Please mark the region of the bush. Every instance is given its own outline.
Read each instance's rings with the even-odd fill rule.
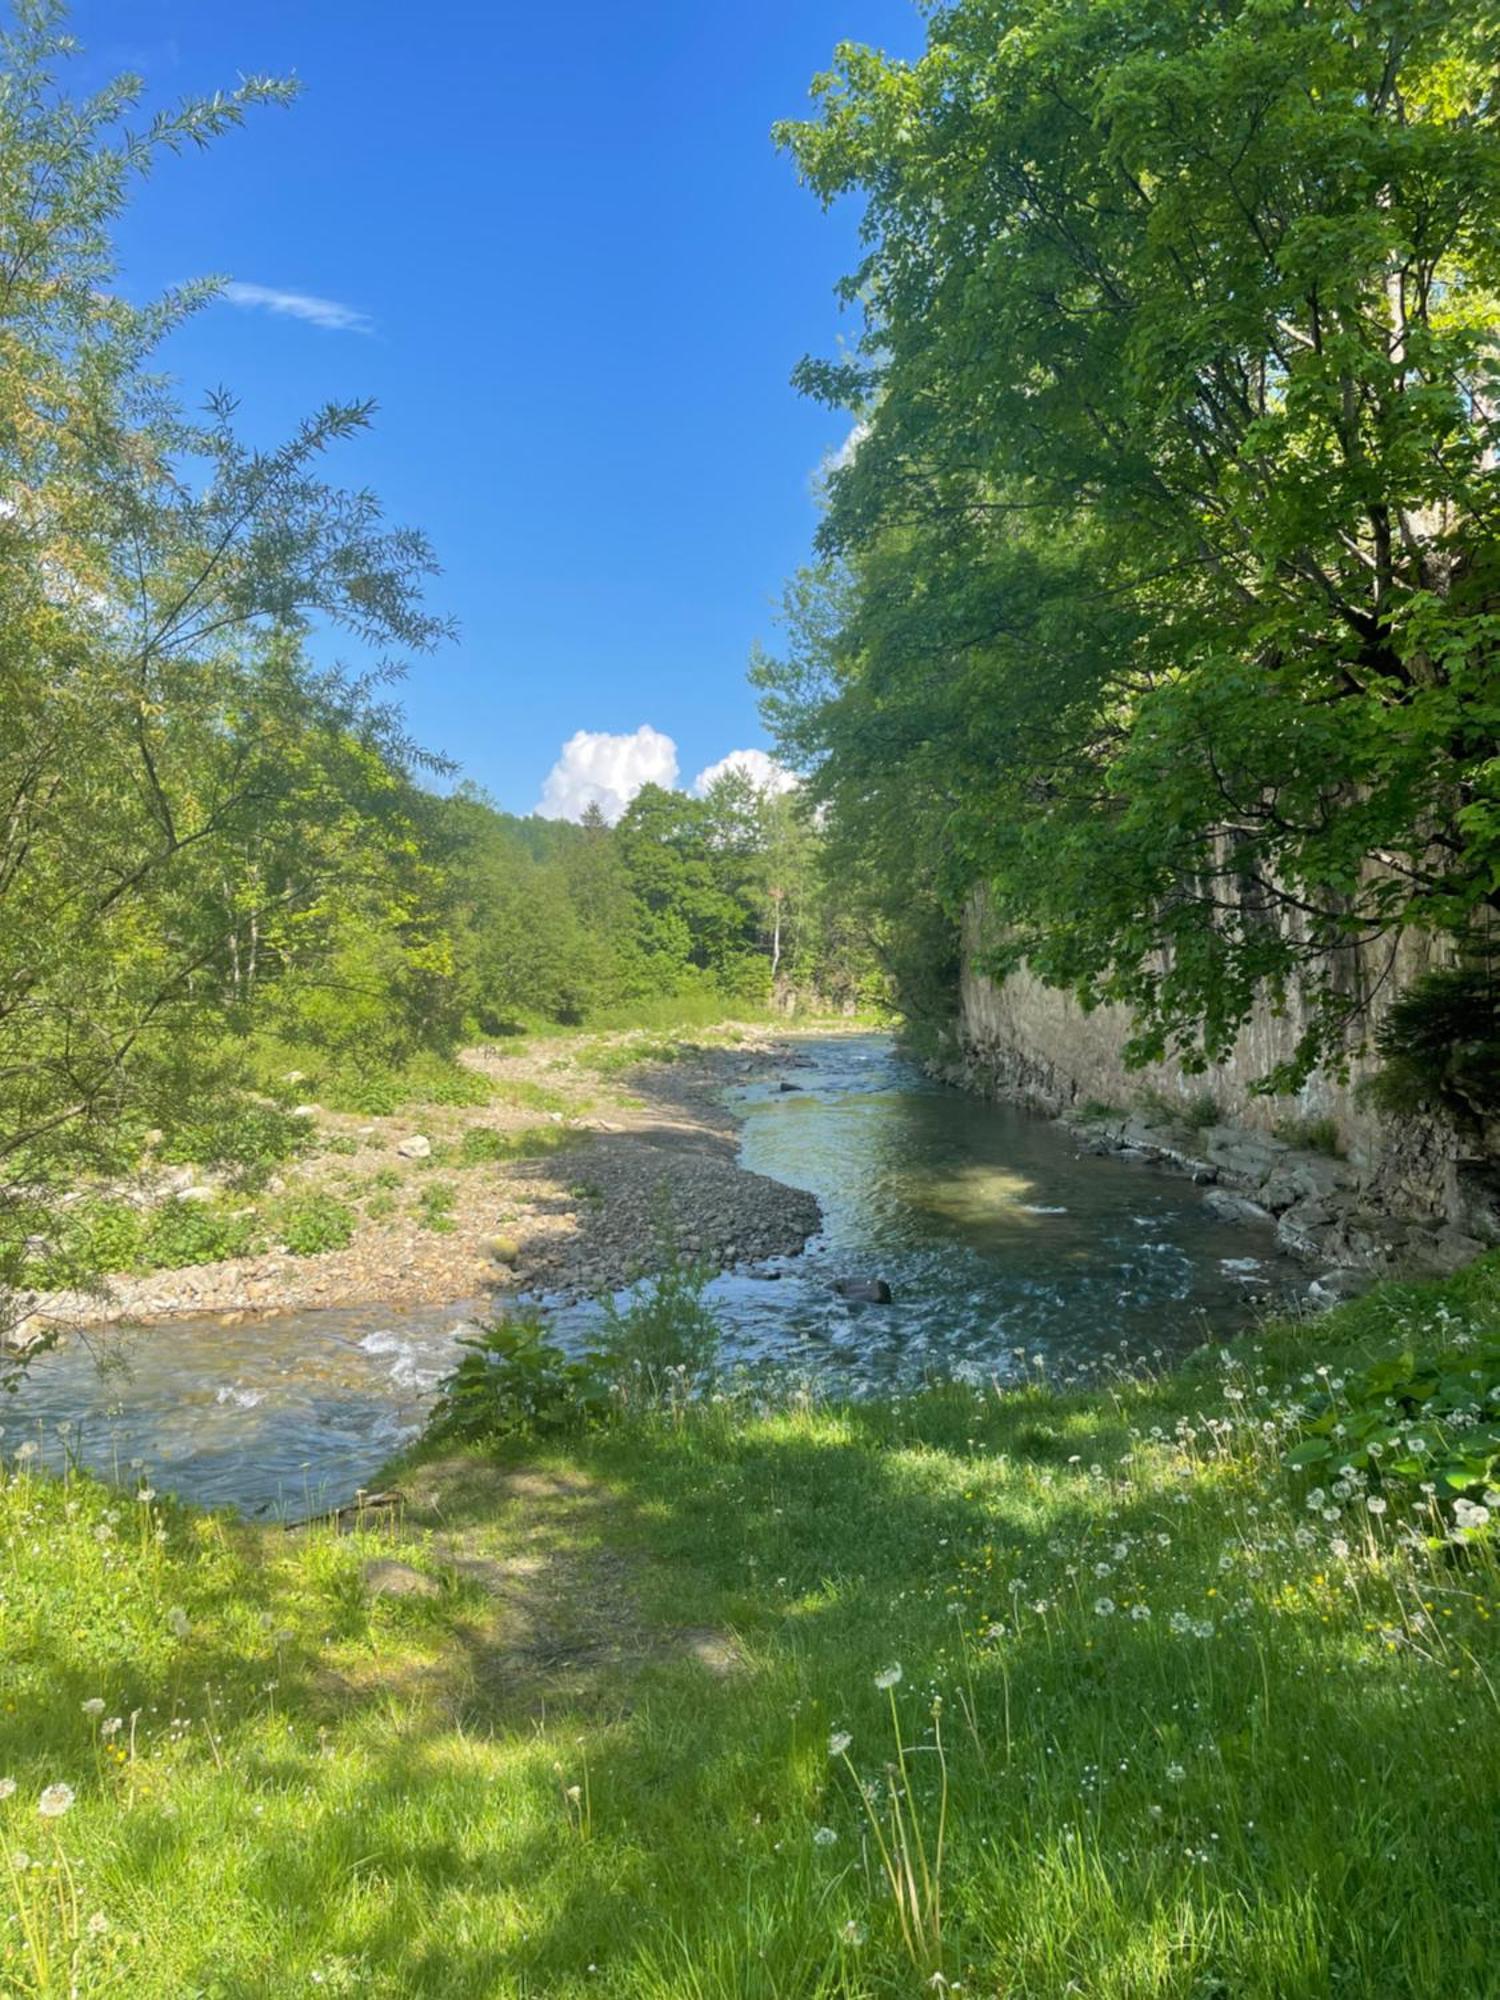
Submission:
[[[309,1120],[293,1118],[280,1104],[242,1102],[226,1105],[217,1116],[212,1114],[169,1131],[156,1156],[167,1163],[188,1163],[226,1171],[239,1186],[260,1185],[274,1168],[293,1157],[307,1146],[312,1133]]]
[[[353,1237],[357,1223],[355,1212],[336,1198],[325,1194],[312,1193],[291,1198],[280,1205],[276,1217],[277,1236],[284,1248],[293,1255],[308,1256],[346,1248]]]
[[[544,1338],[544,1324],[537,1314],[503,1318],[471,1339],[459,1341],[466,1354],[443,1385],[429,1425],[429,1436],[479,1442],[513,1435],[554,1436],[580,1432],[608,1412],[609,1396],[594,1356],[572,1359]]]
[[[1375,1037],[1383,1068],[1365,1085],[1367,1096],[1381,1108],[1405,1114],[1433,1104],[1461,1123],[1480,1122],[1500,1108],[1500,982],[1487,965],[1471,964],[1429,973],[1416,981],[1394,1002]]]
[[[464,1133],[457,1149],[457,1162],[462,1168],[523,1158],[543,1157],[579,1144],[583,1135],[568,1128],[548,1125],[504,1133],[489,1127],[470,1127]]]
[[[629,1377],[629,1386],[643,1388],[650,1400],[658,1400],[706,1372],[716,1355],[720,1336],[718,1320],[701,1296],[712,1274],[707,1265],[681,1262],[670,1242],[665,1243],[657,1271],[633,1289],[623,1308],[612,1297],[600,1301],[606,1324],[600,1359],[618,1376]]]
[[[418,1203],[418,1218],[420,1226],[435,1233],[452,1233],[457,1227],[451,1213],[457,1193],[450,1182],[430,1182],[422,1188]]]
[[[1222,1114],[1220,1105],[1212,1093],[1202,1092],[1187,1100],[1162,1092],[1152,1086],[1138,1091],[1137,1099],[1140,1110],[1147,1118],[1193,1131],[1205,1130],[1220,1122]]]
[[[171,1269],[247,1255],[257,1246],[257,1229],[254,1211],[228,1208],[214,1203],[171,1200],[146,1216],[136,1263],[138,1270]]]
[[[1301,1150],[1323,1154],[1332,1158],[1340,1158],[1345,1155],[1335,1120],[1326,1117],[1287,1117],[1278,1121],[1274,1127],[1274,1135],[1288,1145]]]
[[[1341,1484],[1367,1484],[1413,1501],[1425,1495],[1445,1523],[1454,1515],[1461,1533],[1486,1511],[1482,1501],[1500,1482],[1500,1342],[1483,1347],[1454,1347],[1420,1358],[1409,1349],[1330,1383],[1329,1391],[1309,1400],[1310,1417],[1300,1441],[1286,1454],[1286,1465]],[[1492,1509],[1480,1525],[1492,1531],[1497,1522]]]

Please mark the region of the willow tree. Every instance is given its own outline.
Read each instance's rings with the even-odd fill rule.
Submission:
[[[816,85],[817,115],[780,133],[818,196],[861,198],[864,256],[844,287],[863,324],[849,359],[802,365],[801,384],[859,421],[830,489],[821,536],[825,613],[814,578],[802,586],[791,654],[761,673],[794,750],[823,760],[821,786],[842,816],[923,854],[937,895],[952,908],[971,883],[988,882],[1004,931],[997,967],[1024,955],[1049,980],[1135,1008],[1141,1058],[1174,1046],[1195,1062],[1223,1055],[1256,999],[1302,990],[1313,1024],[1283,1083],[1359,1034],[1369,987],[1338,972],[1416,925],[1482,949],[1500,901],[1500,393],[1495,353],[1500,316],[1500,16],[1467,0],[962,0],[932,13],[926,54],[911,65],[848,46]]]
[[[144,1126],[195,1111],[219,1068],[219,1038],[271,966],[307,973],[360,901],[410,928],[414,958],[436,947],[423,933],[421,868],[412,831],[411,751],[377,687],[396,668],[386,651],[427,647],[443,629],[419,602],[432,561],[420,536],[386,527],[372,498],[326,484],[318,461],[369,421],[366,404],[328,406],[276,451],[254,451],[240,441],[226,395],[189,418],[149,364],[163,337],[214,294],[206,284],[137,307],[117,290],[110,234],[133,185],[164,152],[201,146],[290,93],[267,79],[132,125],[141,85],[129,76],[84,101],[66,96],[57,78],[72,49],[55,6],[26,0],[0,50],[0,938],[0,1302],[12,1314],[32,1240],[56,1229],[60,1194],[81,1176],[128,1162]],[[348,632],[376,664],[363,678],[314,668],[305,643],[313,624]]]

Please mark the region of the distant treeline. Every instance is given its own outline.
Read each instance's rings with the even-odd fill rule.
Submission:
[[[820,840],[806,804],[796,793],[757,788],[748,774],[731,767],[699,798],[651,785],[639,793],[613,828],[594,807],[581,825],[501,814],[468,788],[443,805],[438,820],[449,884],[455,1006],[466,1023],[488,1034],[536,1017],[564,1025],[626,1018],[645,1004],[691,998],[764,1006],[771,1001],[842,1008],[875,997],[873,961],[863,925],[842,906],[821,865]]]

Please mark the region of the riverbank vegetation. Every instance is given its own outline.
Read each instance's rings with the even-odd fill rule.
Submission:
[[[1420,933],[1477,971],[1423,991],[1439,1018],[1464,994],[1490,1053],[1467,1067],[1470,1087],[1493,1067],[1497,753],[1495,580],[1500,549],[1500,396],[1494,337],[1500,282],[1495,18],[1454,0],[1349,7],[1336,0],[1185,9],[1169,1],[958,0],[929,14],[927,52],[913,64],[848,45],[816,87],[816,114],[781,134],[815,196],[858,203],[864,253],[842,288],[862,322],[843,359],[802,365],[802,387],[847,414],[852,434],[829,474],[818,562],[790,591],[784,656],[758,670],[787,755],[817,778],[853,874],[886,913],[905,1004],[933,1026],[952,1016],[955,925],[972,890],[987,888],[994,929],[975,948],[997,974],[1024,960],[1049,983],[1135,1011],[1137,1058],[1222,1059],[1253,1008],[1301,997],[1308,1033],[1271,1084],[1286,1089],[1364,1040],[1400,934]]]
[[[117,281],[113,236],[127,199],[155,162],[229,136],[251,114],[276,115],[296,92],[267,77],[154,116],[138,116],[142,84],[129,76],[86,98],[66,92],[73,47],[54,0],[21,0],[0,46],[0,246],[0,711],[0,1337],[23,1310],[27,1267],[59,1256],[58,1219],[79,1188],[110,1187],[152,1153],[212,1165],[249,1147],[263,1166],[292,1150],[294,1132],[267,1112],[289,1075],[335,1104],[381,1109],[477,1088],[450,1060],[463,1039],[535,1022],[556,1024],[734,1011],[813,994],[839,1006],[868,990],[866,949],[818,873],[818,834],[801,798],[760,791],[733,768],[700,799],[648,788],[616,827],[514,818],[468,790],[441,797],[445,772],[409,738],[390,692],[408,662],[452,641],[451,624],[427,602],[438,566],[421,534],[389,523],[371,494],[329,481],[374,414],[368,401],[332,402],[276,442],[254,439],[223,391],[200,408],[161,371],[162,343],[217,295],[217,283],[189,284],[147,305],[129,301]],[[84,1281],[89,1231],[72,1230],[75,1280]]]
[[[1500,1373],[1493,1333],[1500,1269],[1493,1258],[1445,1285],[1386,1287],[1311,1327],[1277,1326],[1162,1377],[1083,1388],[957,1384],[854,1407],[763,1385],[650,1404],[636,1387],[570,1430],[506,1422],[489,1444],[432,1443],[391,1475],[395,1489],[322,1526],[257,1530],[172,1504],[146,1467],[122,1471],[122,1489],[38,1475],[23,1450],[0,1488],[6,1573],[0,1740],[0,1844],[10,1919],[0,1931],[0,1979],[16,1995],[342,1992],[363,1995],[869,1996],[946,1989],[1046,2000],[1073,1989],[1107,2000],[1324,2000],[1336,1994],[1484,2000],[1500,1945],[1494,1900],[1500,1649],[1492,1490],[1443,1484],[1448,1446],[1473,1455]],[[1442,1410],[1416,1364],[1441,1357]],[[1322,1398],[1360,1439],[1333,1437]]]

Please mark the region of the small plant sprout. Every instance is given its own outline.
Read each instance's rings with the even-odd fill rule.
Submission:
[[[569,1822],[580,1841],[588,1841],[592,1834],[592,1801],[587,1753],[585,1748],[582,1755],[582,1772],[580,1781],[567,1783],[561,1763],[554,1765]]]

